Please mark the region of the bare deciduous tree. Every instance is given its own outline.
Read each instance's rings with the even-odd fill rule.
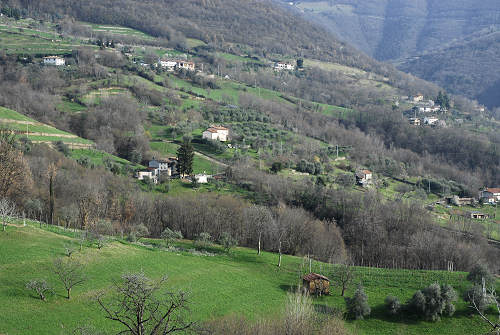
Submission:
[[[347,264],[342,264],[334,268],[333,278],[336,278],[340,284],[341,288],[342,288],[341,295],[342,296],[344,296],[346,290],[352,282],[355,276],[353,267],[350,264],[346,263]]]
[[[470,290],[468,293],[467,299],[470,303],[470,307],[477,312],[483,321],[491,327],[490,334],[500,334],[500,299],[496,293],[495,289],[491,288],[487,290],[485,284],[484,279],[483,282],[481,292],[476,292],[476,290]],[[498,312],[498,321],[496,322],[491,321],[484,313],[485,307],[489,306],[494,304]]]
[[[36,279],[32,280],[26,284],[26,289],[32,290],[35,291],[42,301],[46,301],[46,296],[48,293],[52,293],[53,291],[52,287],[43,279]]]
[[[5,231],[9,220],[16,214],[16,208],[14,203],[8,199],[6,198],[1,198],[0,201],[0,217],[2,221],[3,231]]]
[[[261,255],[261,250],[262,236],[265,231],[266,227],[272,224],[272,219],[273,221],[272,215],[270,211],[267,207],[255,205],[245,209],[244,216],[246,223],[254,229],[258,239],[258,254]]]
[[[194,323],[185,320],[185,314],[188,310],[188,302],[186,294],[182,291],[174,292],[160,292],[164,283],[165,283],[168,277],[164,277],[157,281],[150,280],[143,272],[138,273],[127,273],[121,276],[121,281],[115,284],[115,288],[117,295],[110,303],[105,302],[102,294],[97,297],[97,301],[105,313],[106,318],[120,323],[125,329],[119,333],[126,333],[136,335],[160,335],[179,333],[185,332],[191,328]]]
[[[61,258],[57,258],[54,262],[53,268],[54,272],[62,282],[67,292],[67,299],[70,299],[71,291],[73,287],[83,284],[86,278],[83,272],[83,268],[82,264],[75,260],[71,259],[65,260]]]

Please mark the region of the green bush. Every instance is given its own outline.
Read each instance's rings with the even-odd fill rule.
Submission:
[[[398,298],[394,296],[387,296],[385,300],[385,305],[389,314],[391,315],[395,315],[399,313],[401,309],[401,304]]]
[[[453,304],[457,299],[457,293],[450,285],[440,285],[436,282],[428,287],[418,291],[414,294],[411,300],[409,301],[408,306],[409,311],[417,315],[433,321],[439,320],[441,315],[446,315],[450,316],[454,314],[455,310],[455,306]]]
[[[368,303],[368,299],[366,294],[365,294],[363,286],[359,284],[352,298],[345,297],[348,314],[356,319],[364,319],[364,317],[369,316],[371,312],[371,309]]]
[[[492,274],[490,272],[486,265],[482,264],[476,264],[471,270],[467,276],[467,280],[470,281],[476,285],[482,285],[482,281],[484,277],[485,283],[488,287],[489,286],[494,283],[494,278]]]

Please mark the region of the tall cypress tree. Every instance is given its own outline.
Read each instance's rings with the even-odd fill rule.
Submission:
[[[178,170],[181,175],[188,175],[192,174],[193,170],[192,165],[193,165],[194,151],[193,147],[189,139],[185,139],[177,151],[178,163]]]

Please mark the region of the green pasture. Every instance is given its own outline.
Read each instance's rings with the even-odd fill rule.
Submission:
[[[252,319],[263,317],[271,318],[280,312],[286,299],[286,294],[300,283],[300,274],[308,264],[300,257],[284,256],[282,267],[276,268],[277,255],[265,252],[259,257],[254,249],[237,248],[228,254],[223,253],[217,245],[208,249],[214,256],[200,256],[187,251],[172,252],[118,241],[112,242],[100,250],[87,246],[72,256],[84,263],[87,280],[83,285],[74,288],[71,300],[65,299],[63,288],[51,271],[51,264],[56,257],[64,257],[64,247],[69,244],[78,245],[73,233],[50,227],[52,232],[31,223],[25,226],[8,226],[6,232],[0,232],[0,301],[0,332],[11,335],[26,334],[68,334],[79,325],[88,324],[109,332],[116,332],[121,329],[119,325],[105,319],[94,298],[96,294],[104,290],[108,292],[113,282],[123,273],[143,271],[153,279],[168,274],[167,288],[188,290],[191,303],[190,317],[194,320],[200,322],[228,315],[242,315]],[[356,321],[348,320],[348,326],[358,334],[483,334],[488,330],[477,316],[471,316],[465,303],[461,299],[456,305],[458,310],[453,317],[443,317],[439,322],[429,322],[409,317],[389,317],[384,310],[383,301],[388,294],[398,296],[404,303],[417,290],[435,282],[452,284],[460,294],[467,288],[464,272],[391,270],[368,268],[356,268],[356,282],[363,282],[373,314],[364,320]],[[48,297],[47,302],[42,302],[25,289],[26,282],[35,278],[46,278],[54,287],[57,294]],[[333,281],[332,295],[314,299],[320,313],[329,313],[333,310],[344,310],[344,302],[339,293],[339,285]],[[332,268],[325,264],[314,262],[312,266],[314,271],[330,275]],[[183,241],[178,244],[186,249],[192,248],[191,242]],[[348,297],[354,291],[351,287],[347,293]],[[158,240],[149,243],[160,244]]]

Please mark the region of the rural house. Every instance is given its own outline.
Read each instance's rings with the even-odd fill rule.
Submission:
[[[176,61],[168,60],[160,60],[158,63],[158,65],[162,67],[167,69],[167,71],[174,71],[175,67],[176,67],[177,63]]]
[[[278,62],[274,64],[274,69],[279,71],[280,70],[289,70],[293,71],[295,68],[294,64],[282,62]]]
[[[421,124],[421,120],[418,118],[410,118],[409,121],[411,125],[420,126]]]
[[[194,71],[195,69],[195,64],[194,62],[186,61],[178,61],[176,65],[177,69],[184,69],[190,71]]]
[[[470,218],[475,219],[487,219],[489,217],[488,214],[483,213],[475,211],[468,213],[470,214]]]
[[[303,287],[305,291],[312,295],[330,295],[330,280],[325,276],[314,273],[310,273],[303,276]]]
[[[439,120],[438,118],[432,117],[425,117],[424,120],[424,124],[427,125],[435,125]]]
[[[357,184],[362,186],[365,187],[369,185],[372,181],[373,175],[371,171],[366,169],[364,170],[358,171],[356,174],[356,180]]]
[[[62,66],[65,65],[65,59],[58,56],[48,56],[43,58],[43,63],[46,65]]]
[[[485,188],[479,192],[479,199],[487,203],[493,203],[500,202],[500,188]]]
[[[196,174],[194,177],[197,183],[202,184],[204,184],[208,183],[208,179],[210,176],[204,173],[202,174]]]
[[[148,167],[149,171],[153,171],[156,176],[158,176],[164,174],[171,176],[175,173],[175,168],[177,164],[177,160],[173,158],[172,159],[164,160],[157,160],[153,158],[153,160],[149,161]]]
[[[158,183],[158,177],[154,171],[148,170],[146,171],[138,171],[135,176],[139,180],[144,180],[148,179],[153,181],[154,185]]]
[[[219,126],[212,126],[202,133],[202,138],[204,139],[213,140],[217,140],[223,142],[227,141],[229,136],[229,129],[225,127]]]
[[[425,99],[424,98],[423,94],[418,94],[412,97],[411,98],[412,101],[415,102],[421,102]]]

